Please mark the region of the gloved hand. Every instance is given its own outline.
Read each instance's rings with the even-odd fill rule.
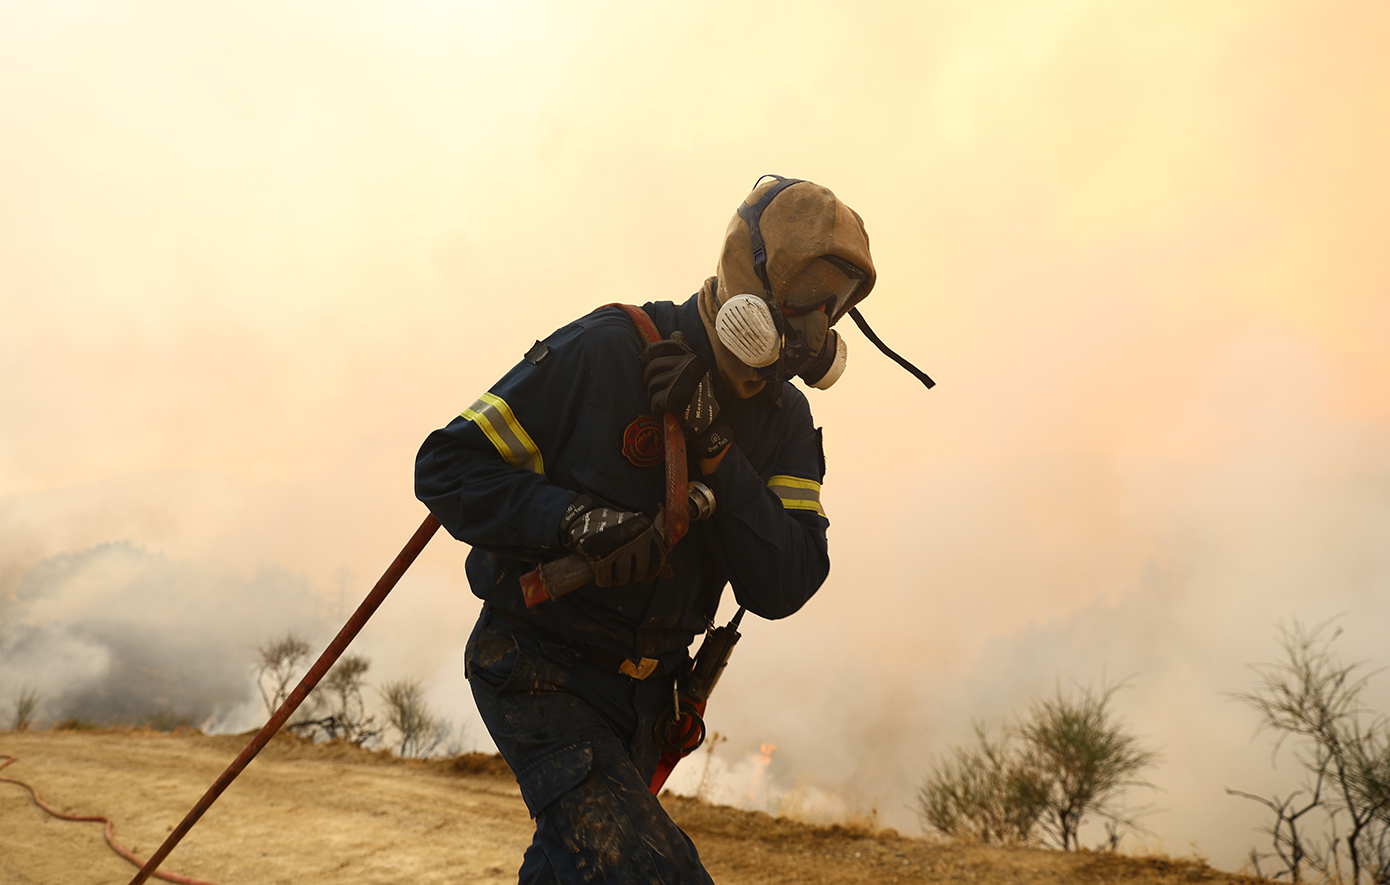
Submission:
[[[725,449],[733,440],[731,429],[727,424],[721,421],[714,424],[704,433],[698,436],[692,436],[688,442],[688,450],[698,458],[703,459],[713,458]]]
[[[709,367],[705,359],[691,348],[682,333],[676,331],[670,338],[648,345],[639,356],[644,372],[643,377],[654,414],[659,415],[665,410],[670,410],[679,417],[688,435],[699,437],[709,430],[719,412]]]
[[[560,528],[561,543],[567,548],[583,555],[593,568],[596,586],[603,587],[644,582],[656,577],[665,564],[665,552],[662,540],[650,518],[643,514],[598,505],[588,495],[580,495],[566,510]]]

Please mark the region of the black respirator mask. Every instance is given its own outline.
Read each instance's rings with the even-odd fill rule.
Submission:
[[[844,305],[854,303],[854,294],[868,278],[868,272],[835,255],[817,257],[789,287],[781,305],[774,299],[766,268],[766,247],[760,229],[759,219],[774,197],[800,180],[765,175],[778,181],[756,203],[740,205],[738,212],[749,228],[755,270],[764,287],[764,295],[738,294],[724,302],[716,317],[716,332],[721,342],[741,361],[757,370],[773,391],[780,391],[781,381],[798,376],[815,389],[828,389],[842,375],[848,361],[845,339],[829,326]],[[929,387],[935,386],[931,378],[885,346],[871,330],[856,307],[847,312],[872,343]]]

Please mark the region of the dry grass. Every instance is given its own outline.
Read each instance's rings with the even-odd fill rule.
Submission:
[[[286,734],[274,739],[170,859],[170,869],[228,885],[357,881],[380,883],[512,882],[532,826],[506,766],[495,756],[472,754],[445,760],[402,759],[342,742],[318,744]],[[874,827],[872,817],[847,825],[819,826],[665,794],[661,799],[677,823],[691,835],[715,881],[725,885],[864,883],[1128,883],[1156,885],[1191,882],[1254,883],[1262,880],[1219,872],[1196,860],[971,845],[908,837]],[[172,733],[134,730],[0,733],[0,751],[20,758],[5,774],[32,782],[48,800],[72,811],[110,814],[118,833],[137,852],[149,852],[249,739],[249,735],[206,736],[188,728]],[[23,789],[0,784],[0,815],[6,822],[7,849],[0,853],[0,882],[83,885],[125,880],[131,871],[102,844],[98,827],[54,822],[35,809]]]

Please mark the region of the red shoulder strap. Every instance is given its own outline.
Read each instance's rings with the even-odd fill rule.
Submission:
[[[664,431],[666,474],[665,543],[669,551],[688,532],[690,520],[690,509],[688,499],[688,479],[684,430],[677,416],[667,410],[662,416]],[[662,338],[651,318],[638,306],[614,303],[603,306],[620,308],[629,315],[647,345],[653,344]]]

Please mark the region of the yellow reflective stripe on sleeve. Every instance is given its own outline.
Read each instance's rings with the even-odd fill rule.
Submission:
[[[461,416],[477,424],[505,461],[514,466],[525,468],[544,475],[543,459],[540,451],[515,416],[510,407],[502,398],[490,393],[485,393],[473,404],[462,412]]]
[[[785,509],[798,509],[814,511],[822,516],[826,515],[820,504],[821,484],[811,480],[785,475],[775,475],[768,480],[767,487],[777,495]]]

